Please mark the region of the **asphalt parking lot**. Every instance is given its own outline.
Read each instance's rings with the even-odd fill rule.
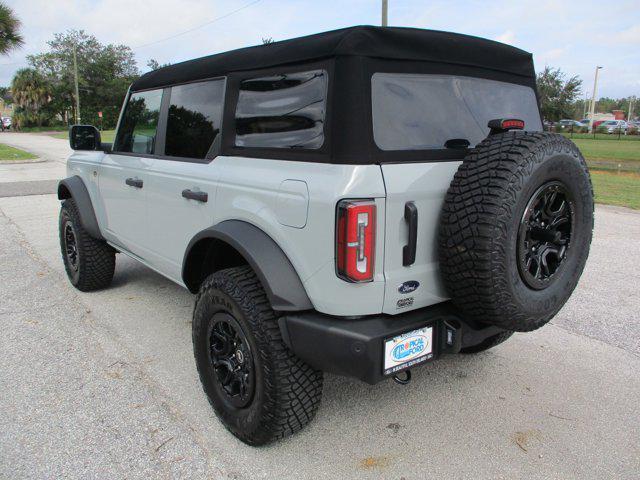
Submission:
[[[326,376],[323,402],[315,421],[302,432],[275,445],[257,449],[241,444],[218,423],[200,387],[192,355],[190,321],[194,297],[185,290],[130,259],[119,255],[113,285],[107,290],[86,294],[74,290],[66,280],[58,246],[57,223],[59,204],[54,194],[11,194],[0,200],[0,478],[389,478],[396,479],[453,478],[638,479],[640,472],[640,211],[597,206],[595,236],[587,269],[573,297],[551,324],[530,334],[518,334],[496,349],[474,356],[450,356],[415,371],[412,383],[404,388],[390,381],[374,386],[335,376]],[[29,166],[0,166],[0,190],[23,191],[15,182],[49,181],[63,174],[64,142],[46,137],[14,134],[0,141],[36,151],[48,162]]]

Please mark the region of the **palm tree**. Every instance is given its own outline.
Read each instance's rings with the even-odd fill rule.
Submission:
[[[42,116],[40,110],[50,99],[50,88],[46,79],[37,70],[30,68],[22,68],[17,71],[12,81],[11,89],[13,100],[24,114],[24,120],[30,122],[34,122],[40,125],[42,121]]]
[[[0,55],[7,55],[12,50],[21,47],[24,43],[23,38],[18,31],[21,25],[20,21],[14,14],[12,10],[3,3],[0,3]]]

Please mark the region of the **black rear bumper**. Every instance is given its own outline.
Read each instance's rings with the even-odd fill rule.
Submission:
[[[281,333],[286,344],[297,356],[315,368],[330,373],[356,378],[372,384],[394,375],[384,375],[383,363],[384,341],[406,332],[427,326],[432,326],[434,330],[433,345],[433,356],[429,361],[438,358],[441,354],[456,353],[465,347],[479,344],[485,339],[504,331],[498,327],[474,324],[464,321],[447,302],[399,315],[379,315],[356,318],[335,317],[315,312],[303,312],[282,316],[279,321]]]

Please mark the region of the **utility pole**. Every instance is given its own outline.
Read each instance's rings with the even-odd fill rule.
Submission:
[[[633,120],[633,109],[635,105],[635,96],[631,96],[629,102],[629,108],[627,121],[629,121]]]
[[[384,27],[388,26],[388,0],[382,0],[382,20],[381,25]]]
[[[595,102],[597,85],[598,77],[599,70],[604,67],[597,66],[595,72],[594,84],[590,108],[590,112],[589,131],[592,132],[593,128],[595,109]]]
[[[78,72],[77,63],[76,44],[73,47],[73,53],[74,75],[75,90],[76,104],[76,124],[81,124],[80,105],[79,89]]]

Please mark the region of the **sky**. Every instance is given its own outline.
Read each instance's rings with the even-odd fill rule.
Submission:
[[[33,0],[3,0],[22,21],[25,46],[8,56],[0,57],[0,86],[8,86],[16,70],[26,65],[26,55],[46,51],[53,34],[70,29],[81,29],[96,36],[101,43],[125,44],[133,48],[141,72],[148,70],[146,63],[151,57],[162,63],[173,63],[223,51],[262,43],[263,37],[279,40],[355,25],[380,25],[381,0]],[[640,96],[640,5],[637,0],[617,0],[608,2],[589,0],[441,1],[389,0],[389,25],[425,28],[469,34],[504,42],[533,53],[536,70],[540,71],[546,66],[559,67],[570,76],[577,75],[583,80],[582,95],[591,95],[595,66],[601,65],[597,96],[619,97]]]

